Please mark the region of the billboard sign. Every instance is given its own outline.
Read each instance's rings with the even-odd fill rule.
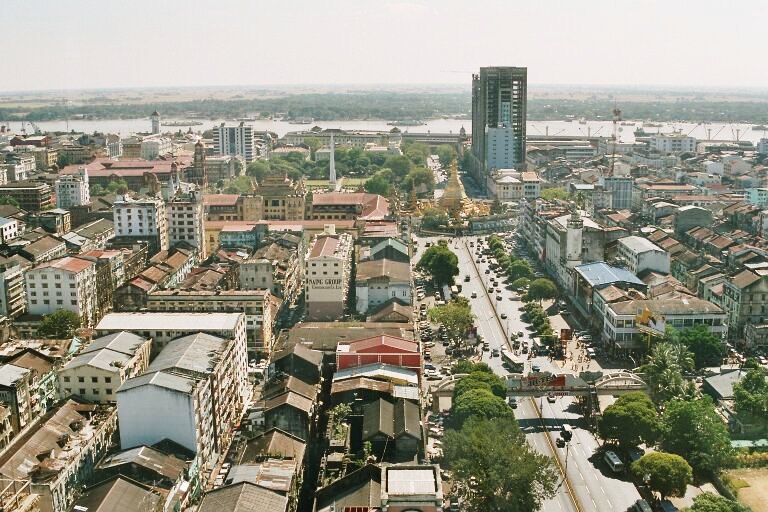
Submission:
[[[662,336],[665,334],[666,323],[664,315],[655,314],[646,307],[635,317],[635,324],[638,330],[651,335]]]

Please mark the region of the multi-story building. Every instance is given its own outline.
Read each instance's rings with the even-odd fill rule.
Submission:
[[[100,460],[112,445],[112,439],[117,427],[117,412],[114,407],[81,403],[69,400],[43,417],[36,426],[13,440],[14,445],[0,456],[0,476],[4,479],[31,481],[30,492],[39,497],[38,508],[41,512],[68,512],[81,490],[93,476],[94,462]]]
[[[154,255],[149,261],[150,265],[136,275],[126,283],[115,290],[114,297],[114,309],[118,311],[137,311],[146,307],[148,294],[160,288],[177,288],[198,262],[197,253],[191,249],[176,248],[168,251],[162,251]]]
[[[649,348],[649,339],[654,334],[647,334],[647,328],[638,327],[638,323],[642,324],[643,313],[655,321],[647,326],[658,336],[664,336],[664,326],[670,326],[680,330],[690,327],[703,326],[719,338],[725,336],[727,331],[726,314],[722,309],[708,301],[689,295],[672,292],[653,299],[643,300],[630,300],[606,304],[602,335],[607,348],[614,350],[647,352]]]
[[[54,206],[53,196],[51,186],[44,182],[32,181],[21,181],[19,182],[11,182],[4,185],[0,186],[0,197],[11,198],[18,202],[20,208],[29,211],[39,211]]]
[[[32,399],[31,390],[32,372],[30,369],[10,364],[2,364],[0,367],[0,403],[4,404],[11,411],[11,423],[14,433],[18,434],[22,430],[29,424],[32,419]]]
[[[540,197],[541,187],[541,180],[536,172],[528,171],[523,171],[521,175],[523,198],[527,200],[533,200]]]
[[[744,270],[723,283],[723,304],[728,316],[728,329],[729,337],[742,348],[746,348],[745,333],[745,327],[750,324],[760,326],[768,323],[768,269],[757,268]]]
[[[199,313],[205,312],[218,313],[245,313],[247,329],[247,347],[249,354],[255,358],[258,353],[267,354],[271,351],[272,343],[272,333],[276,314],[280,301],[271,295],[269,290],[158,290],[149,294],[147,298],[147,310],[151,311],[180,313],[185,311]]]
[[[16,219],[0,217],[0,244],[5,244],[19,236],[18,222]]]
[[[263,201],[261,196],[234,194],[204,194],[203,199],[207,221],[257,221],[263,219]]]
[[[163,200],[158,198],[140,198],[136,199],[126,195],[117,197],[113,207],[113,214],[116,237],[124,240],[147,241],[150,246],[150,255],[169,248],[170,239],[168,225],[168,218],[166,206]]]
[[[338,235],[330,234],[318,236],[313,240],[306,258],[305,277],[305,300],[307,307],[309,320],[337,320],[344,314],[349,287],[352,246],[352,237],[347,233]]]
[[[184,242],[197,249],[200,261],[207,258],[205,239],[205,220],[204,207],[201,193],[197,191],[192,191],[187,194],[179,195],[172,199],[166,206],[168,219],[167,220],[170,244],[174,245]]]
[[[383,364],[397,366],[411,370],[417,374],[421,373],[422,358],[417,341],[388,335],[379,335],[361,339],[338,343],[336,351],[336,369],[341,370],[375,364]]]
[[[167,438],[192,451],[199,457],[202,468],[210,470],[227,449],[244,407],[250,400],[250,387],[248,382],[246,346],[243,340],[221,338],[206,333],[197,333],[170,341],[142,375],[128,380],[118,389],[117,398],[121,447],[125,449],[141,445],[152,445]]]
[[[275,241],[257,249],[251,257],[240,264],[239,269],[240,289],[245,290],[257,290],[264,289],[269,290],[275,296],[283,300],[283,305],[288,307],[296,303],[302,290],[303,276],[303,265],[300,260],[300,254],[305,252],[303,241],[291,235],[286,235]],[[296,243],[289,242],[294,239]]]
[[[526,157],[526,115],[527,93],[527,67],[482,67],[479,74],[472,74],[472,152],[477,161],[476,166],[476,177],[480,183],[486,183],[486,176],[490,169],[488,162],[489,153],[495,154],[494,161],[504,161],[510,163],[502,167],[518,167],[524,164]],[[490,142],[495,140],[508,141],[507,145],[497,143],[495,149]]]
[[[679,132],[672,133],[660,133],[651,135],[650,140],[650,149],[664,154],[669,153],[696,153],[697,141],[694,137],[687,136]]]
[[[95,339],[58,371],[60,397],[65,398],[74,395],[91,402],[102,403],[115,402],[118,388],[128,379],[143,373],[149,364],[151,341],[128,332],[119,332]]]
[[[61,208],[55,208],[49,210],[43,211],[28,215],[27,219],[28,227],[41,227],[50,233],[58,235],[63,235],[71,231],[71,216],[70,212]]]
[[[6,363],[30,370],[31,374],[29,382],[30,406],[30,416],[33,421],[52,408],[58,400],[58,382],[57,373],[59,366],[59,358],[30,347],[26,347],[5,358]]]
[[[254,160],[258,155],[256,134],[252,126],[240,122],[238,126],[227,126],[223,123],[219,126],[213,128],[213,140],[216,155],[221,156],[231,155],[232,156],[241,156],[247,164]]]
[[[245,315],[241,313],[208,313],[190,312],[180,313],[142,312],[140,313],[111,313],[105,316],[96,327],[94,336],[103,336],[124,331],[131,332],[139,336],[152,339],[152,354],[156,354],[164,348],[167,343],[176,338],[200,332],[206,333],[225,339],[234,339],[246,346],[247,342],[247,327]]]
[[[611,176],[605,176],[600,178],[599,182],[603,185],[604,189],[611,194],[611,208],[618,209],[628,209],[632,207],[632,198],[634,183],[633,177]]]
[[[73,174],[60,176],[55,182],[56,204],[58,208],[67,209],[73,206],[78,206],[88,204],[90,200],[89,181],[87,169],[84,167],[80,167],[77,173]]]
[[[262,197],[263,205],[262,218],[268,220],[301,220],[305,218],[306,201],[307,193],[303,179],[295,181],[283,175],[273,174],[265,177],[259,185],[256,192]]]
[[[395,299],[409,305],[412,300],[411,289],[410,264],[384,259],[361,262],[357,264],[355,282],[356,309],[358,313],[365,314],[371,309],[379,306],[388,300]]]
[[[18,261],[11,259],[0,258],[0,315],[12,319],[16,318],[26,312],[27,300],[26,290],[24,284],[24,269]]]
[[[306,218],[314,220],[365,220],[370,221],[387,219],[390,214],[389,201],[380,195],[367,193],[348,193],[327,192],[311,194],[311,202],[307,204],[307,211]]]
[[[618,256],[626,265],[629,270],[637,275],[648,270],[665,274],[668,274],[670,270],[670,254],[649,240],[642,237],[634,235],[618,239],[617,245],[618,251]]]
[[[141,142],[140,153],[140,158],[147,160],[153,160],[173,152],[173,144],[170,138],[159,136],[145,137]]]
[[[28,296],[28,313],[35,315],[46,315],[62,309],[74,312],[80,317],[83,326],[93,326],[99,320],[97,307],[96,266],[94,262],[72,257],[66,257],[59,259],[45,262],[26,272],[25,279]]]

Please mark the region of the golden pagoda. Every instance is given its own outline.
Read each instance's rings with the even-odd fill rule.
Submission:
[[[454,160],[451,166],[449,179],[443,195],[440,199],[440,207],[442,208],[452,216],[456,216],[463,210],[466,194],[458,175],[458,169],[456,160]]]

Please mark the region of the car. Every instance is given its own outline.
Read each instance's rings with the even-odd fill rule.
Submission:
[[[431,356],[431,352],[427,351],[425,351],[424,356],[424,360],[426,361],[430,361],[432,360]]]
[[[486,341],[484,344],[483,342],[482,350],[485,351],[489,351],[490,349],[490,347],[488,343]]]
[[[477,294],[476,292],[472,292],[470,296],[472,298],[477,298]]]
[[[485,274],[489,274],[491,273],[490,269],[486,269],[485,272]]]
[[[523,354],[527,354],[529,351],[528,345],[526,344],[525,343],[522,347],[522,352]]]
[[[507,319],[507,314],[505,313],[501,313],[500,318],[503,319]]]
[[[516,409],[518,404],[517,401],[518,400],[514,397],[510,397],[508,400],[508,404],[512,409]]]
[[[555,442],[557,447],[561,448],[565,446],[566,442],[562,437],[557,437]]]
[[[533,371],[531,372],[537,373],[541,371],[541,370],[540,366],[536,365],[532,365],[531,370]]]
[[[547,397],[547,402],[550,403],[555,403],[556,399],[555,395],[553,394],[548,394]]]
[[[566,423],[561,426],[560,437],[561,437],[567,441],[571,440],[573,435],[573,431],[571,426]]]
[[[504,298],[500,295],[497,295],[496,298],[497,301],[500,301]]]
[[[432,341],[428,341],[423,343],[423,346],[427,348],[430,348],[435,346],[435,343]]]
[[[424,365],[425,370],[435,370],[437,369],[433,364],[429,363],[428,363]]]
[[[440,380],[443,378],[440,374],[435,372],[431,372],[427,373],[425,371],[426,378],[428,381],[435,380]]]
[[[420,310],[425,311],[427,309],[427,305],[425,304],[421,304],[420,306]]]
[[[443,341],[442,339],[442,345],[443,347],[447,347],[451,344],[450,343],[448,339],[444,339]]]
[[[518,331],[517,333],[517,337],[522,338],[524,335],[523,331]]]
[[[499,357],[500,355],[500,353],[498,349],[493,349],[491,352],[491,357]]]
[[[467,273],[464,277],[464,282],[469,282],[470,280],[470,275],[468,274]]]

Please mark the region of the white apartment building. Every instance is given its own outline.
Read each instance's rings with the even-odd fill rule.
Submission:
[[[660,133],[652,135],[650,139],[650,148],[663,154],[670,153],[696,152],[697,140],[693,137],[687,136],[678,132],[673,133]]]
[[[0,316],[4,316],[13,319],[23,314],[26,310],[27,295],[24,283],[24,268],[16,260],[6,260],[0,263]]]
[[[155,252],[168,249],[170,240],[169,235],[167,210],[164,201],[158,198],[144,198],[136,199],[126,196],[117,196],[113,206],[113,217],[116,237],[125,237],[149,240],[156,248]]]
[[[66,398],[72,395],[97,403],[113,403],[117,400],[116,393],[123,382],[144,372],[149,364],[151,341],[128,332],[119,332],[95,339],[58,371],[60,398]]]
[[[540,197],[541,187],[541,180],[536,172],[528,171],[521,172],[521,179],[523,186],[523,197],[527,200],[533,200]]]
[[[486,185],[490,196],[494,197],[500,201],[519,201],[523,196],[523,184],[521,180],[521,173],[513,169],[501,168],[489,173]]]
[[[689,327],[703,325],[713,334],[719,337],[727,332],[726,315],[723,310],[711,302],[692,296],[672,292],[675,296],[661,296],[655,299],[645,300],[632,300],[614,303],[606,305],[603,327],[603,338],[608,347],[630,350],[647,350],[647,334],[641,333],[636,324],[636,318],[647,309],[657,319],[663,319],[657,326],[671,326],[679,330]]]
[[[18,221],[15,219],[0,217],[0,244],[6,243],[18,237]]]
[[[515,130],[511,128],[497,127],[499,128],[486,127],[486,166],[489,171],[497,169],[507,169],[514,166],[516,161],[515,149]]]
[[[188,194],[176,197],[166,205],[167,211],[169,238],[171,246],[180,242],[185,242],[197,249],[200,261],[207,259],[205,239],[205,218],[204,207],[201,192],[193,191]]]
[[[669,274],[670,268],[670,255],[666,251],[647,239],[639,236],[629,236],[618,239],[617,243],[618,255],[624,262],[627,268],[636,275],[648,270],[665,274]]]
[[[131,332],[144,338],[152,338],[152,353],[156,354],[162,350],[167,343],[176,338],[199,332],[203,332],[227,339],[233,339],[246,345],[247,336],[246,319],[244,313],[158,312],[134,312],[129,313],[112,313],[105,315],[96,327],[94,336],[104,336],[123,331]]]
[[[163,155],[173,152],[173,144],[170,138],[158,136],[146,137],[141,141],[140,152],[140,158],[146,160],[154,160]]]
[[[96,266],[95,262],[72,257],[66,257],[42,263],[36,267],[27,271],[25,275],[25,280],[28,297],[28,303],[27,312],[33,315],[46,315],[62,309],[74,312],[80,316],[83,326],[92,326],[97,320],[97,305]]]
[[[349,286],[352,248],[352,236],[345,233],[340,235],[330,234],[320,235],[315,238],[309,249],[306,260],[305,281],[305,300],[307,305],[308,319],[312,321],[325,321],[336,320],[344,314]]]
[[[406,304],[412,304],[412,290],[409,263],[393,261],[388,259],[380,259],[361,262],[357,264],[355,284],[356,309],[358,313],[364,314],[368,313],[369,309],[377,307],[389,300],[395,298]]]
[[[227,126],[223,123],[219,126],[213,128],[213,138],[216,155],[221,156],[240,156],[245,159],[247,164],[257,158],[257,145],[256,134],[252,126],[244,124],[242,121],[238,126]]]
[[[165,439],[169,439],[196,453],[200,459],[203,470],[210,470],[225,452],[232,438],[234,427],[239,420],[245,404],[250,401],[250,386],[248,381],[246,348],[244,340],[227,339],[203,333],[197,333],[170,341],[142,375],[128,380],[118,389],[117,398],[120,440],[122,449],[143,445],[151,445]]]
[[[67,175],[61,175],[55,182],[55,186],[56,202],[57,208],[67,209],[76,206],[84,205],[90,203],[89,180],[86,167],[79,167],[75,174]]]

